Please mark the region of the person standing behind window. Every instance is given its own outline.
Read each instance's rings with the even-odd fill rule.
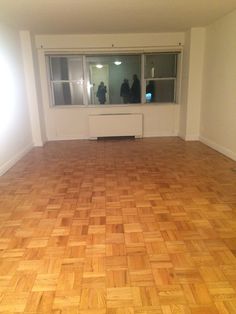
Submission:
[[[129,103],[130,97],[130,88],[129,84],[128,79],[124,79],[124,81],[121,86],[120,91],[120,95],[123,99],[123,103],[125,104]]]
[[[106,96],[107,90],[106,85],[105,87],[104,82],[101,82],[99,86],[98,85],[98,89],[96,95],[98,99],[100,104],[105,104],[106,100]]]
[[[133,83],[131,87],[131,102],[134,103],[140,103],[141,99],[141,90],[140,81],[135,73],[133,76]]]
[[[148,85],[146,87],[146,95],[149,94],[149,98],[150,97],[148,102],[152,102],[154,101],[155,93],[155,88],[154,81],[149,81]]]

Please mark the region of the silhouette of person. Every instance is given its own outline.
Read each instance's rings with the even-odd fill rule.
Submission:
[[[128,79],[124,79],[124,80],[121,86],[120,91],[120,95],[123,99],[123,103],[125,104],[129,103],[130,97],[130,88],[129,84]]]
[[[141,96],[141,90],[140,81],[137,76],[137,74],[134,74],[133,77],[133,83],[131,87],[131,102],[134,103],[140,103],[141,99],[140,100]]]
[[[151,94],[150,101],[148,102],[153,102],[155,94],[155,86],[153,81],[149,81],[148,85],[146,87],[146,94]]]
[[[101,82],[98,87],[98,89],[96,95],[98,99],[100,104],[105,104],[106,100],[106,96],[107,90],[106,85],[105,87],[104,82]]]

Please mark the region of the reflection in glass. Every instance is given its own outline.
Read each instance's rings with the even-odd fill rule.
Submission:
[[[171,80],[150,80],[146,82],[146,102],[149,103],[171,103],[175,102],[175,80],[173,79]]]
[[[74,56],[58,57],[52,56],[54,57],[50,57],[51,71],[51,78],[53,81],[64,80],[71,80],[69,81],[75,80],[73,81],[79,80],[84,77],[83,76],[83,68],[82,57],[78,56]]]
[[[52,82],[53,86],[54,104],[57,105],[74,105],[83,104],[83,86],[81,83],[59,82]]]
[[[51,76],[51,82],[53,90],[54,104],[57,105],[74,105],[83,104],[83,65],[81,56],[67,56],[63,57],[59,56],[50,56]]]
[[[145,78],[165,78],[176,77],[177,65],[177,54],[175,53],[157,53],[159,54],[154,54],[146,55],[145,58]]]
[[[171,103],[175,102],[175,96],[177,80],[177,68],[178,52],[160,52],[162,53],[138,54],[131,54],[116,55],[112,54],[94,55],[52,55],[48,57],[50,73],[50,81],[52,93],[53,105],[75,105],[90,104],[94,105],[117,104],[132,104],[144,102],[149,103]],[[141,68],[143,66],[142,78],[141,76]],[[141,66],[141,60],[145,63]]]
[[[136,75],[139,81],[141,77],[141,59],[140,55],[104,55],[102,56],[87,56],[86,59],[87,76],[88,82],[87,86],[88,94],[88,104],[120,104],[125,103],[141,102],[140,81],[139,82],[139,87],[134,84],[134,75]],[[132,88],[133,84],[137,86],[133,89],[139,96],[134,97],[132,93]],[[105,89],[99,89],[100,84],[104,85]],[[124,88],[124,83],[125,81],[126,87]]]

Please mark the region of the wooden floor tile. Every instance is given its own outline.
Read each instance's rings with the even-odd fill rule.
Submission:
[[[68,312],[68,313],[61,312],[63,313],[61,314],[107,314],[107,313],[106,309],[94,309],[90,310],[92,309],[86,310],[79,310],[76,308],[75,307],[76,312],[72,313],[70,309]]]
[[[212,300],[209,293],[206,285],[202,283],[197,283],[193,284],[184,284],[182,285],[184,293],[188,303],[191,304],[207,305],[212,303]]]
[[[79,308],[84,310],[87,309],[101,309],[106,308],[106,293],[105,289],[91,288],[83,288],[81,294],[80,304]]]
[[[158,293],[161,306],[162,305],[185,305],[188,303],[187,302],[184,291],[180,285],[159,285],[161,286],[157,286],[159,293]]]
[[[163,314],[191,314],[191,310],[190,310],[189,306],[183,305],[165,305],[161,307]]]
[[[23,292],[17,293],[19,292],[14,293],[8,292],[4,293],[3,293],[0,300],[0,312],[23,312],[26,306],[27,300],[29,296],[29,293]]]
[[[76,307],[78,308],[80,304],[80,300],[81,292],[80,290],[73,290],[71,291],[60,291],[56,293],[54,299],[52,308],[55,310],[55,309],[59,310],[66,309],[71,307],[76,308]]]
[[[127,307],[131,305],[133,306],[133,297],[132,288],[130,287],[117,287],[115,288],[108,288],[107,291],[107,307],[110,308]]]
[[[130,279],[131,285],[135,287],[148,286],[154,286],[155,282],[154,283],[154,278],[153,273],[151,269],[146,269],[148,270],[144,270],[130,271]]]
[[[112,270],[126,270],[128,269],[128,265],[127,258],[126,256],[110,256],[106,257],[106,269],[107,271]]]
[[[122,256],[126,255],[127,250],[128,251],[126,246],[124,245],[126,244],[120,243],[116,243],[114,244],[106,244],[106,256]]]
[[[134,308],[132,307],[123,307],[121,308],[111,308],[107,309],[107,314],[134,314],[135,312],[134,313]]]
[[[106,283],[105,279],[106,275],[104,271],[104,273],[88,272],[84,272],[83,275],[82,284],[79,285],[82,285],[82,288],[104,288],[106,287]]]
[[[16,292],[29,292],[31,291],[35,281],[36,277],[36,273],[20,272],[16,272],[12,277],[8,284],[6,288],[7,291]]]
[[[216,307],[219,313],[226,314],[231,314],[236,313],[236,299],[232,299],[232,300],[219,301],[215,302]]]
[[[214,301],[236,299],[236,292],[232,285],[229,282],[225,281],[217,281],[215,282],[211,282],[207,283],[207,287],[210,295],[213,297]]]
[[[54,300],[55,292],[52,292],[48,291],[46,292],[31,292],[27,300],[27,303],[24,312],[29,313],[46,313],[51,311]]]
[[[128,262],[129,268],[131,271],[140,270],[149,269],[151,268],[148,255],[144,255],[140,254],[141,255],[132,255],[128,256]]]
[[[38,274],[36,278],[33,286],[32,291],[55,291],[58,283],[59,276],[54,274]]]

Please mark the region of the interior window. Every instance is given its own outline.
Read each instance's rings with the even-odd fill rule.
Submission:
[[[55,106],[66,105],[103,105],[151,103],[176,103],[177,68],[178,52],[162,53],[136,54],[122,54],[116,55],[112,54],[94,55],[52,55],[48,56],[52,101]]]

